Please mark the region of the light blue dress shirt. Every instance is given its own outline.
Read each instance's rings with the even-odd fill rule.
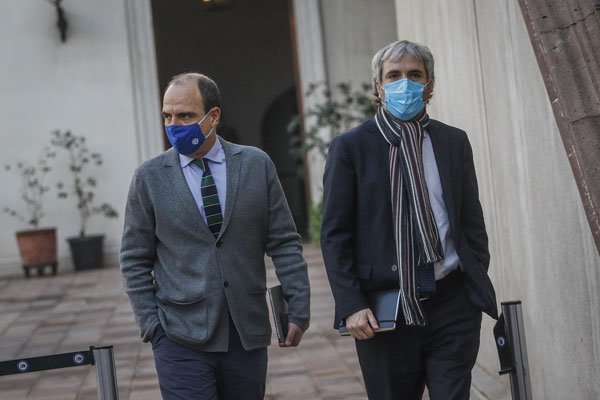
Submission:
[[[226,202],[226,163],[225,154],[218,137],[213,146],[203,158],[206,158],[212,175],[214,179],[223,215],[224,215]],[[203,219],[206,223],[206,216],[204,210],[201,192],[201,180],[203,173],[202,168],[193,163],[194,159],[181,154],[179,156],[181,166],[184,176]]]
[[[434,264],[435,279],[438,280],[444,277],[458,267],[459,263],[459,259],[451,236],[447,210],[443,197],[443,193],[437,164],[429,132],[425,131],[422,149],[423,163],[426,183],[428,190],[431,208],[434,215],[444,255],[444,259]]]

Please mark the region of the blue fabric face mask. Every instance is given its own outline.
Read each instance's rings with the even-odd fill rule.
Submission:
[[[400,120],[407,121],[415,117],[424,107],[423,93],[426,85],[412,81],[406,78],[384,85],[385,96],[384,105],[387,111]]]
[[[204,136],[200,125],[209,114],[210,110],[199,122],[188,125],[170,125],[166,126],[166,132],[169,140],[173,147],[182,155],[189,155],[195,153],[204,143],[209,136],[213,133],[214,129],[211,130],[208,135]]]

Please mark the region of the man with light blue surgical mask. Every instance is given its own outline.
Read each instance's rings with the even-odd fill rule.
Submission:
[[[221,117],[221,101],[218,87],[212,79],[197,73],[186,73],[173,77],[164,94],[162,113],[167,136],[173,147],[156,157],[143,163],[136,171],[131,184],[127,202],[121,252],[121,266],[124,284],[144,342],[151,342],[161,393],[164,400],[262,400],[265,394],[267,363],[267,347],[271,341],[271,329],[266,298],[265,254],[271,257],[288,306],[287,334],[280,343],[280,347],[297,347],[309,324],[310,293],[306,262],[303,258],[301,240],[297,232],[273,163],[266,153],[256,148],[230,143],[216,134]]]
[[[321,245],[326,268],[336,307],[334,326],[353,337],[369,399],[384,400],[399,399],[420,400],[426,385],[431,400],[461,400],[469,398],[471,374],[478,352],[482,311],[494,318],[498,316],[494,289],[487,275],[490,255],[470,143],[465,132],[429,118],[427,105],[432,96],[435,81],[433,56],[427,46],[407,41],[397,41],[377,51],[371,63],[376,112],[374,118],[335,138],[330,145],[324,175],[324,204]],[[378,305],[391,296],[391,320],[378,320],[385,314]]]

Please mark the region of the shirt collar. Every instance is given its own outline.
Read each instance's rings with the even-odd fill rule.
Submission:
[[[221,163],[225,160],[225,156],[223,148],[219,139],[217,139],[209,151],[205,154],[203,158],[206,158],[211,161],[215,163]],[[179,154],[180,164],[183,169],[185,167],[195,160],[195,159],[182,154]]]

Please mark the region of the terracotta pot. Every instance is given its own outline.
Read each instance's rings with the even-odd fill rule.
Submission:
[[[29,230],[16,232],[17,241],[23,266],[28,267],[55,264],[57,263],[56,248],[56,228],[43,229]]]

